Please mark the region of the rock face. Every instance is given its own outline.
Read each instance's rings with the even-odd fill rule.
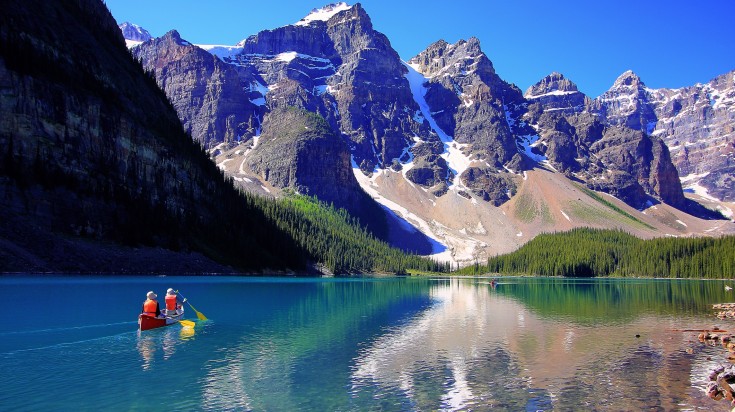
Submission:
[[[590,99],[578,90],[577,85],[572,82],[559,73],[553,72],[528,89],[523,96],[531,102],[538,102],[546,111],[561,111],[564,113],[572,113],[584,111],[586,105],[590,104]]]
[[[363,193],[350,168],[350,153],[346,144],[321,116],[302,109],[289,107],[274,109],[264,122],[262,134],[246,160],[247,166],[263,180],[276,187],[289,188],[301,194],[317,197],[321,200],[352,211],[359,216],[371,216],[379,211],[370,207],[371,199]]]
[[[635,207],[645,207],[649,196],[655,196],[665,203],[682,208],[686,205],[676,170],[671,162],[668,151],[664,143],[659,139],[647,136],[643,132],[627,128],[617,127],[610,127],[603,133],[602,138],[590,146],[590,151],[602,166],[600,175],[590,173],[594,176],[588,184],[591,188],[612,194]]]
[[[523,103],[523,98],[519,89],[505,82],[498,77],[490,61],[481,50],[479,40],[471,37],[468,41],[461,40],[451,45],[443,41],[435,42],[423,52],[409,60],[409,64],[428,79],[425,97],[438,126],[458,143],[467,144],[466,153],[488,163],[495,167],[501,167],[509,162],[517,152],[515,135],[506,113]]]
[[[235,68],[202,49],[182,40],[177,31],[170,31],[163,36],[131,49],[133,56],[142,62],[146,70],[153,72],[160,86],[170,98],[187,132],[205,147],[210,148],[221,142],[235,142],[252,138],[260,125],[261,112],[258,106],[252,103],[249,98],[254,96],[242,83]]]
[[[611,124],[622,124],[663,140],[671,152],[671,158],[686,185],[701,185],[712,196],[725,201],[735,201],[733,174],[735,167],[735,71],[717,77],[709,82],[679,89],[649,89],[633,72],[626,72],[616,81],[612,88],[594,101],[591,109]]]
[[[650,136],[640,129],[640,124],[648,124],[651,110],[644,110],[639,104],[631,105],[621,95],[644,93],[644,86],[632,72],[627,72],[616,81],[617,88],[592,101],[578,91],[575,84],[557,73],[553,73],[526,91],[526,97],[531,104],[524,118],[534,126],[545,149],[544,154],[555,168],[584,180],[590,188],[609,193],[637,208],[643,208],[653,200],[657,199],[678,208],[685,207],[685,200],[677,172],[671,161],[667,147],[658,137]],[[607,106],[600,102],[610,102]]]
[[[129,22],[124,22],[118,26],[120,29],[125,39],[131,41],[141,43],[152,39],[153,38],[148,31],[140,26],[133,24]]]
[[[248,205],[184,131],[175,112],[162,91],[129,54],[119,29],[103,3],[95,0],[75,0],[60,2],[26,0],[7,2],[0,17],[0,96],[0,194],[0,270],[86,271],[124,271],[143,266],[139,261],[146,253],[124,248],[145,246],[160,250],[168,261],[152,261],[149,270],[170,264],[169,271],[185,270],[186,255],[198,254],[199,259],[189,270],[203,271],[223,268],[210,259],[216,259],[242,267],[296,267],[303,263],[289,258],[298,255],[295,244]],[[218,229],[226,218],[227,228]]]

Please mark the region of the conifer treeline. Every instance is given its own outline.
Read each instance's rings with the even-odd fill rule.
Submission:
[[[300,247],[308,254],[307,259],[323,265],[333,273],[355,273],[378,272],[403,273],[408,269],[437,272],[449,272],[449,263],[439,263],[428,258],[407,254],[382,242],[360,226],[359,222],[343,209],[337,209],[314,198],[302,196],[292,196],[276,201],[247,193],[243,193],[251,207],[263,211],[265,217],[275,223],[278,228],[291,236]]]
[[[716,238],[699,237],[689,238],[662,238],[643,240],[621,231],[580,228],[568,232],[540,235],[513,253],[489,258],[486,266],[476,265],[462,269],[458,273],[469,274],[487,273],[524,274],[547,276],[583,277],[604,276],[695,278],[730,278],[735,276],[735,235]]]

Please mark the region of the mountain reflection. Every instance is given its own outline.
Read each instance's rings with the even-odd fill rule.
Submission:
[[[647,313],[636,315],[632,310],[610,322],[603,315],[590,314],[579,300],[575,313],[570,305],[568,317],[550,316],[523,281],[518,285],[500,284],[497,291],[485,284],[463,279],[438,281],[430,290],[433,305],[404,324],[396,327],[376,339],[355,358],[352,379],[352,397],[378,396],[382,393],[400,393],[412,408],[452,410],[491,408],[515,410],[580,409],[617,410],[644,409],[653,403],[666,410],[677,409],[680,402],[700,402],[709,407],[715,406],[702,400],[697,388],[692,388],[690,374],[694,357],[683,352],[692,336],[671,330],[679,326],[672,319]],[[641,291],[617,290],[617,295],[626,298]],[[602,296],[596,296],[609,308],[616,305]],[[501,293],[504,289],[516,288],[516,293]],[[529,306],[520,297],[531,298]],[[561,298],[551,292],[550,297]]]

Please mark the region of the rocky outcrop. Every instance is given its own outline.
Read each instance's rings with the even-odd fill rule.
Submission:
[[[182,39],[177,31],[171,31],[161,37],[144,43],[131,49],[133,56],[141,61],[145,69],[153,73],[160,86],[173,103],[186,131],[206,148],[210,148],[222,142],[246,141],[256,134],[262,114],[259,107],[250,101],[260,96],[248,88],[249,84],[244,84],[234,68],[202,49]]]
[[[640,129],[641,124],[650,123],[651,110],[642,110],[643,104],[631,97],[646,93],[645,85],[630,71],[616,81],[617,89],[592,102],[575,88],[573,83],[559,74],[551,74],[525,92],[530,104],[524,119],[535,127],[542,142],[542,152],[553,166],[559,170],[584,180],[590,188],[612,194],[634,207],[643,208],[654,198],[679,208],[685,208],[685,201],[676,169],[673,165],[666,145],[659,138],[650,136]],[[608,107],[600,104],[609,101]]]
[[[685,201],[676,170],[671,162],[668,150],[663,142],[640,131],[622,127],[608,127],[600,139],[590,146],[590,152],[599,162],[600,169],[597,173],[591,168],[592,179],[587,182],[591,188],[612,194],[633,206],[641,208],[645,207],[649,196],[653,196],[668,204],[680,208],[685,207]]]
[[[586,105],[590,104],[590,99],[578,90],[577,85],[559,73],[553,72],[534,85],[528,88],[524,95],[525,98],[531,102],[540,104],[547,111],[561,111],[564,113],[575,113],[583,111]]]
[[[490,168],[484,167],[469,167],[461,177],[463,184],[469,188],[472,192],[483,200],[491,203],[495,206],[499,206],[508,201],[515,195],[517,187],[516,183],[506,174],[502,174]]]
[[[133,42],[140,43],[150,40],[153,38],[149,32],[145,29],[140,26],[133,24],[129,22],[124,22],[118,26],[122,33],[125,39]]]
[[[662,139],[671,151],[672,160],[686,184],[704,186],[710,195],[725,201],[735,200],[732,172],[735,164],[735,89],[735,71],[721,75],[707,83],[679,89],[649,89],[631,72],[623,73],[610,90],[595,100],[591,108],[592,112],[598,113],[611,124],[623,124]]]
[[[516,147],[516,135],[523,134],[523,130],[513,130],[513,119],[517,116],[510,113],[518,110],[524,101],[519,89],[503,81],[496,73],[491,62],[482,51],[477,37],[449,44],[441,39],[407,62],[428,79],[425,99],[438,126],[457,142],[470,145],[465,149],[468,156],[489,162],[494,168],[501,168],[509,163],[518,151]]]
[[[324,201],[353,211],[359,209],[361,201],[365,200],[361,189],[350,169],[350,153],[346,144],[322,117],[302,109],[290,108],[279,108],[271,112],[264,122],[262,135],[246,160],[248,167],[264,180],[276,187],[289,188],[304,195],[315,196]]]

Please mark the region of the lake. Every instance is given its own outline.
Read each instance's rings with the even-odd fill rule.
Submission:
[[[216,277],[30,277],[0,276],[0,307],[4,316],[0,339],[0,408],[4,411],[75,410],[195,410],[316,411],[507,410],[512,411],[561,410],[729,410],[727,402],[710,400],[704,393],[708,372],[714,365],[727,363],[723,347],[698,342],[695,334],[681,329],[732,328],[730,321],[716,320],[711,304],[735,300],[722,281],[589,279],[501,278],[495,288],[487,278],[383,278],[335,279]],[[209,321],[198,321],[193,331],[176,325],[138,333],[136,320],[147,290],[155,290],[161,301],[168,287],[180,290]],[[195,313],[187,306],[187,317],[196,320]]]

